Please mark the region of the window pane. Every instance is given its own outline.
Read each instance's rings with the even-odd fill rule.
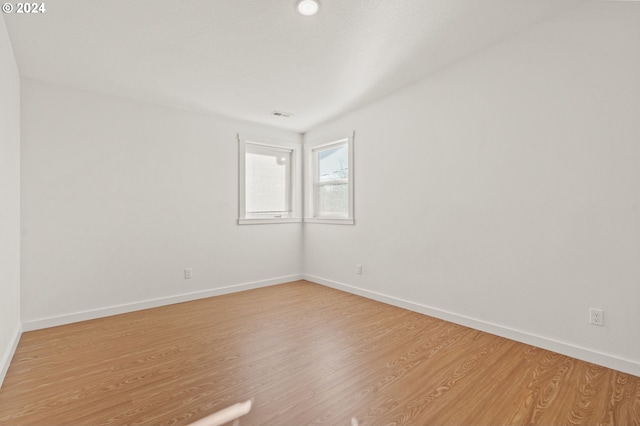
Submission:
[[[344,217],[348,217],[348,184],[344,183],[338,184],[330,184],[318,185],[318,206],[317,215],[321,216]]]
[[[346,145],[340,145],[340,146],[323,150],[318,152],[318,181],[321,182],[336,180],[348,179],[348,150]]]
[[[289,190],[291,159],[291,152],[270,150],[264,147],[248,148],[246,153],[245,174],[246,195],[245,208],[247,213],[284,213],[289,211]]]

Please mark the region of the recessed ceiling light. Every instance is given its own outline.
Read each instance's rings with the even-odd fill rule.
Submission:
[[[296,5],[296,10],[302,15],[306,16],[310,16],[314,15],[318,12],[320,5],[318,0],[297,0]]]

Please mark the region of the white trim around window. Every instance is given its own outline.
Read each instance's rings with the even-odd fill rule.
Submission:
[[[348,137],[326,142],[305,143],[305,223],[317,223],[351,225],[355,224],[354,213],[354,184],[353,137]],[[329,195],[332,191],[334,195]]]
[[[243,225],[252,224],[301,223],[301,170],[302,156],[300,144],[296,143],[238,134],[239,194],[239,207],[238,224]],[[254,170],[266,168],[265,172],[270,176],[261,175]],[[263,162],[264,167],[258,166],[257,161]]]

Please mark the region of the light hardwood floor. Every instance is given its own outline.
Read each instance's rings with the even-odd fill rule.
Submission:
[[[353,416],[363,425],[554,425],[587,424],[640,425],[640,378],[308,282],[296,282],[31,332],[23,335],[0,392],[0,425],[143,425],[184,425],[235,403],[254,398],[253,408],[240,425],[349,425]]]

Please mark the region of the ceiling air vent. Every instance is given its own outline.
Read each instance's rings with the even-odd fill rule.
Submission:
[[[293,114],[291,113],[279,111],[276,110],[271,113],[271,115],[279,117],[282,117],[287,118],[292,116]]]

